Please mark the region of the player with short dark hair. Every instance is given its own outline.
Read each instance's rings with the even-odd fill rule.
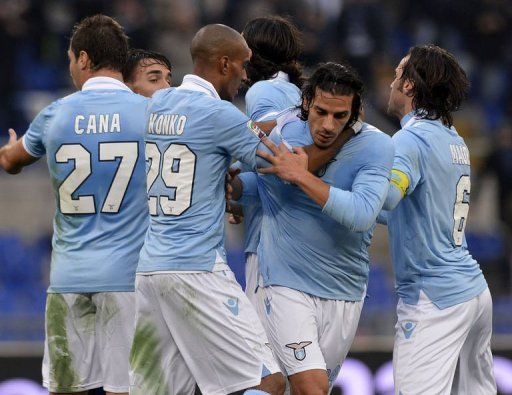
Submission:
[[[128,40],[121,26],[113,19],[104,15],[96,15],[84,19],[74,27],[68,52],[70,73],[78,92],[58,100],[43,109],[30,125],[23,138],[18,140],[12,128],[9,143],[0,149],[0,165],[8,172],[15,173],[46,155],[57,206],[54,223],[53,248],[45,318],[45,345],[43,365],[43,382],[52,394],[72,393],[86,394],[89,389],[103,387],[107,394],[118,393],[127,394],[129,389],[129,355],[133,334],[135,270],[148,222],[148,213],[145,186],[145,164],[143,138],[146,100],[132,92],[122,81],[121,70],[127,60]]]
[[[172,65],[168,58],[157,52],[140,49],[131,49],[128,54],[127,60],[122,70],[125,83],[136,93],[140,94],[147,97],[151,97],[156,90],[170,88],[172,81]]]
[[[390,210],[387,221],[397,290],[399,297],[393,362],[396,394],[496,394],[492,357],[490,345],[492,329],[492,300],[486,281],[477,263],[468,252],[464,232],[468,216],[471,190],[469,150],[453,125],[452,112],[458,110],[468,91],[469,84],[466,74],[453,55],[436,45],[413,46],[398,66],[391,87],[388,111],[399,119],[402,127],[393,137],[395,156],[389,193],[384,209]]]

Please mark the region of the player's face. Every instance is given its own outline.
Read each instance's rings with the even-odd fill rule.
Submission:
[[[246,69],[252,55],[251,51],[246,45],[243,47],[241,47],[239,53],[234,58],[230,60],[230,70],[228,75],[228,79],[226,89],[226,97],[221,97],[226,100],[232,101],[240,88],[242,82],[246,80],[247,76]]]
[[[331,145],[345,127],[350,118],[351,114],[353,95],[348,96],[344,95],[337,95],[317,89],[309,110],[308,122],[311,134],[315,144],[319,147],[327,147]]]
[[[388,104],[388,112],[390,115],[394,115],[400,118],[402,117],[403,110],[405,102],[406,96],[404,93],[404,84],[401,80],[402,75],[404,66],[408,59],[408,55],[401,60],[399,64],[395,70],[395,74],[394,79],[390,86],[391,89]]]
[[[133,81],[126,83],[134,92],[147,97],[151,97],[157,90],[171,87],[171,71],[164,65],[153,59],[145,59],[139,63],[134,73]]]

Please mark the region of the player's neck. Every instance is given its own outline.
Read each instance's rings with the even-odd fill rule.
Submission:
[[[103,68],[96,71],[90,71],[87,77],[87,79],[88,79],[96,77],[107,77],[115,79],[120,81],[123,82],[123,77],[121,72],[119,71]]]

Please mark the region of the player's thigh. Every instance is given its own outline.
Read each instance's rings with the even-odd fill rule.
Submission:
[[[357,329],[363,305],[363,301],[353,301],[329,300],[321,299],[319,303],[320,310],[318,314],[320,323],[319,332],[319,341],[321,350],[325,360],[327,373],[329,380],[329,386],[331,386],[338,375],[342,364],[348,353],[353,342]]]
[[[267,322],[267,333],[275,355],[285,372],[288,376],[312,369],[326,370],[325,360],[319,345],[317,312],[314,298],[301,292],[286,287],[276,286],[264,287]]]
[[[93,301],[97,309],[96,320],[96,337],[97,351],[100,355],[103,378],[103,387],[105,391],[115,393],[125,393],[129,391],[129,360],[130,350],[133,338],[135,324],[134,320],[135,314],[135,292],[102,292],[93,294]]]
[[[172,337],[167,323],[164,318],[159,301],[159,297],[155,292],[152,276],[137,275],[136,279],[135,302],[135,331],[132,343],[130,357],[130,394],[135,395],[153,394],[157,395],[176,394],[194,394],[195,382],[192,376]]]
[[[460,352],[459,364],[452,389],[452,394],[461,394],[476,393],[484,395],[496,394],[496,385],[493,372],[493,359],[491,349],[492,321],[492,301],[489,289],[487,289],[477,297],[478,308],[475,310],[476,316],[475,321],[469,332]]]
[[[429,393],[444,394],[449,394],[457,364],[458,357],[463,344],[469,332],[474,313],[474,308],[471,301],[463,303],[444,309],[438,309],[421,291],[418,305],[409,305],[400,300],[397,309],[398,320],[395,329],[395,342],[393,356],[393,363],[395,387],[395,394],[425,394]]]
[[[273,357],[262,325],[257,316],[253,307],[232,274],[230,270],[221,272],[193,274],[174,274],[154,276],[162,296],[161,303],[167,305],[164,309],[164,317],[172,331],[172,335],[203,394],[224,392],[228,393],[259,385],[261,377],[279,371]]]
[[[43,362],[43,384],[52,392],[64,393],[71,392],[77,392],[99,387],[103,385],[100,360],[95,343],[96,321],[96,308],[92,300],[92,294],[48,294],[46,303],[45,320],[45,329],[46,335]]]

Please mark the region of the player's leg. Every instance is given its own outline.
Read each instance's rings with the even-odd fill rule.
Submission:
[[[354,340],[363,306],[363,300],[358,301],[327,300],[323,299],[318,301],[320,309],[318,309],[319,331],[319,340],[321,349],[326,363],[326,367],[329,384],[329,393],[332,389],[332,386],[340,371],[342,364],[346,357]]]
[[[158,297],[154,291],[152,276],[137,275],[136,279],[135,302],[135,331],[130,356],[130,395],[141,395],[194,394],[195,388],[195,382],[176,345],[165,322]]]
[[[158,291],[164,296],[159,301],[166,304],[164,317],[175,341],[184,359],[203,393],[231,393],[261,385],[263,389],[273,394],[281,394],[284,390],[284,377],[278,373],[279,369],[267,344],[267,339],[264,330],[251,304],[235,279],[230,269],[226,271],[183,274],[178,273],[154,275]]]
[[[289,379],[292,394],[326,394],[329,387],[325,361],[320,346],[318,336],[318,322],[316,301],[314,297],[286,287],[273,286],[263,288],[265,296],[265,306],[267,317],[267,332],[275,355]]]
[[[129,357],[134,331],[135,301],[135,292],[104,292],[93,294],[93,301],[97,309],[96,330],[96,342],[102,363],[101,363],[103,379],[103,388],[107,394],[123,394],[127,395],[129,390]]]
[[[46,334],[43,364],[43,384],[53,394],[86,394],[89,389],[97,388],[102,386],[102,380],[100,363],[95,345],[96,308],[93,303],[91,294],[48,294],[46,303],[45,320],[45,330]]]
[[[486,395],[496,394],[497,390],[493,372],[493,361],[491,349],[492,321],[492,302],[490,293],[487,289],[477,297],[478,306],[476,319],[462,347],[459,359],[459,365],[455,376],[451,393],[459,395],[472,393]]]
[[[460,351],[473,323],[476,309],[476,299],[443,309],[437,308],[422,291],[417,305],[409,305],[400,300],[397,309],[398,320],[396,326],[395,343],[393,355],[393,364],[395,388],[395,394],[441,394],[449,394],[452,384]]]

